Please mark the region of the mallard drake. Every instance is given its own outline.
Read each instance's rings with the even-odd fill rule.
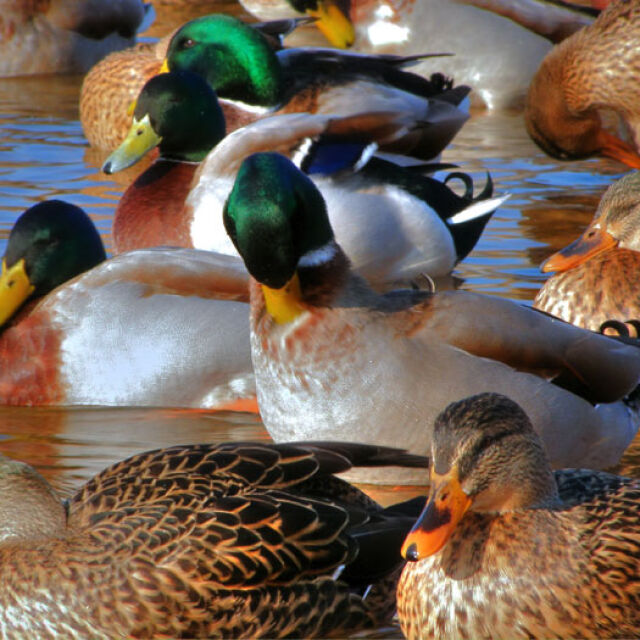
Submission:
[[[457,80],[473,87],[472,100],[481,102],[490,107],[520,107],[532,75],[550,47],[549,40],[556,42],[592,21],[592,17],[576,9],[575,4],[552,3],[541,0],[465,0],[458,2],[446,0],[349,0],[347,14],[355,29],[355,50],[370,53],[378,52],[410,55],[422,52],[426,42],[431,50],[452,52],[456,55],[443,61],[442,67]],[[308,2],[282,0],[241,0],[243,8],[263,20],[287,16],[300,16]],[[310,42],[314,36],[303,32],[297,32],[289,39],[297,44]],[[427,60],[414,67],[417,73],[428,75],[433,72],[433,64]]]
[[[350,115],[368,111],[404,111],[412,116],[416,126],[392,143],[387,150],[425,159],[433,159],[446,147],[468,118],[468,112],[458,106],[471,90],[465,86],[454,87],[451,80],[438,73],[428,79],[402,69],[424,56],[372,56],[341,52],[331,49],[299,48],[274,51],[259,32],[233,17],[215,14],[188,21],[177,31],[168,46],[166,70],[188,70],[202,75],[215,90],[222,105],[229,131],[267,115],[297,112]]]
[[[456,262],[471,251],[490,216],[503,199],[491,199],[491,183],[474,199],[470,177],[458,173],[467,183],[466,195],[458,196],[444,183],[387,161],[370,157],[376,143],[401,136],[411,123],[403,113],[369,113],[343,118],[305,114],[289,114],[260,120],[224,138],[224,119],[214,93],[202,78],[189,72],[174,72],[153,77],[145,86],[138,99],[129,136],[103,165],[108,174],[131,165],[157,144],[161,157],[124,192],[114,215],[113,235],[116,251],[163,244],[188,246],[238,255],[222,224],[222,209],[242,160],[252,152],[267,149],[286,149],[311,175],[330,204],[330,216],[338,236],[358,271],[377,284],[410,280],[425,272],[432,276],[448,275]]]
[[[322,198],[311,181],[281,154],[255,154],[244,160],[224,210],[224,223],[252,277],[250,284],[252,353],[261,417],[276,442],[310,437],[355,439],[381,444],[401,440],[413,452],[429,450],[432,424],[437,414],[453,400],[484,391],[506,392],[524,407],[547,447],[554,467],[579,464],[606,466],[615,463],[638,429],[639,417],[632,402],[621,400],[637,386],[640,374],[640,351],[506,300],[462,291],[397,290],[386,294],[375,293],[350,268],[348,258],[336,242]]]
[[[127,49],[112,53],[92,67],[83,80],[79,104],[80,118],[84,134],[91,146],[111,151],[117,147],[125,137],[131,124],[131,105],[149,79],[160,72],[165,58],[168,45],[177,28],[155,43],[140,43]],[[281,48],[281,39],[296,27],[298,20],[276,20],[264,23],[251,24],[252,28],[259,29],[273,49]]]
[[[110,52],[130,46],[135,42],[135,34],[144,19],[149,7],[140,0],[53,0],[47,1],[17,0],[4,5],[0,25],[0,77],[50,73],[84,73],[95,63]]]
[[[4,634],[13,637],[111,638],[116,637],[242,637],[324,637],[384,624],[395,612],[395,588],[402,564],[399,549],[424,500],[383,509],[354,487],[332,475],[355,466],[402,465],[424,467],[427,459],[394,449],[339,443],[280,445],[236,442],[223,444],[185,445],[145,452],[106,468],[63,504],[48,483],[30,466],[0,456],[0,506],[6,515],[0,537],[1,568],[0,623]]]
[[[603,323],[610,320],[625,322],[630,319],[640,319],[640,292],[637,285],[640,262],[640,174],[634,171],[611,185],[604,194],[592,222],[578,239],[546,260],[541,267],[543,272],[556,272],[547,281],[538,293],[534,301],[535,307],[579,326],[597,331]]]
[[[558,45],[545,57],[531,83],[525,107],[525,120],[530,137],[548,154],[559,159],[574,159],[597,155],[611,157],[634,168],[640,168],[638,119],[640,96],[635,79],[640,60],[640,1],[626,0],[612,3],[593,24],[582,29]],[[606,130],[600,113],[603,109],[615,112],[630,132],[633,143],[629,144]]]
[[[10,234],[0,278],[0,324],[6,324],[0,334],[0,403],[23,405],[116,405],[183,406],[256,410],[254,384],[249,347],[248,306],[239,300],[246,298],[247,276],[239,259],[189,250],[149,250],[129,253],[104,262],[105,254],[100,237],[85,212],[71,204],[54,200],[37,204],[21,215]]]
[[[524,410],[509,398],[493,393],[485,393],[453,403],[436,419],[432,442],[431,489],[426,509],[403,545],[403,553],[408,560],[398,587],[398,613],[403,632],[409,640],[460,637],[485,638],[612,638],[637,637],[640,632],[640,522],[637,505],[640,500],[640,484],[637,480],[586,469],[551,470],[545,448]]]

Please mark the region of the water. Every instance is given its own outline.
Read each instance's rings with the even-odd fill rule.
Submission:
[[[548,255],[568,243],[589,223],[603,190],[624,172],[622,167],[613,161],[597,160],[562,163],[547,158],[531,142],[525,132],[520,112],[476,112],[444,155],[443,160],[458,163],[461,169],[473,175],[480,190],[488,170],[494,179],[496,193],[510,192],[512,198],[494,215],[474,252],[455,270],[464,289],[497,295],[529,304],[544,280],[537,266]],[[106,154],[87,147],[78,119],[77,106],[81,77],[41,77],[0,81],[0,252],[4,251],[7,234],[18,215],[33,203],[52,197],[64,198],[84,208],[95,221],[108,249],[111,245],[110,230],[115,203],[141,167],[108,177],[98,170]],[[179,443],[250,439],[269,440],[258,418],[244,414],[181,410],[0,408],[0,451],[35,465],[65,495],[108,464],[142,450]],[[628,474],[640,475],[640,456],[637,443],[627,453],[619,469]],[[384,487],[376,491],[376,496],[387,504],[405,496]],[[160,25],[173,24],[167,17]]]
[[[544,156],[527,137],[520,112],[482,112],[475,113],[443,156],[444,161],[457,163],[461,169],[472,174],[479,190],[489,170],[494,181],[496,193],[510,193],[512,198],[497,211],[472,254],[455,271],[464,289],[502,296],[529,304],[545,278],[537,266],[548,255],[566,244],[589,223],[603,190],[622,173],[622,167],[613,161],[601,160],[561,163]],[[51,197],[64,198],[84,208],[94,220],[109,250],[113,210],[124,189],[140,170],[140,166],[110,177],[99,171],[106,154],[87,147],[79,121],[77,104],[82,77],[51,77],[0,80],[0,252],[4,250],[8,233],[17,215],[36,202]],[[173,443],[152,426],[155,414],[139,410],[125,414],[115,411],[53,411],[4,408],[2,412],[0,450],[38,463],[37,447],[58,449],[57,457],[45,454],[49,476],[58,478],[63,486],[72,487],[105,464],[141,449]],[[180,424],[174,427],[179,442],[201,441],[208,432],[212,440],[234,438],[240,428],[243,437],[267,437],[262,427],[249,416],[182,412]],[[125,419],[134,431],[146,434],[134,441],[120,442],[114,430]],[[38,420],[48,424],[38,436]],[[98,451],[105,445],[108,453]],[[20,424],[30,425],[21,431]]]

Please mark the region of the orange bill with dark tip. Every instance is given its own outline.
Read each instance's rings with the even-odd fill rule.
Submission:
[[[613,247],[617,246],[618,242],[612,235],[600,228],[600,221],[596,218],[579,238],[560,251],[549,257],[540,267],[542,272],[559,272],[566,271]]]
[[[402,554],[407,560],[416,561],[436,553],[443,547],[450,537],[458,523],[470,506],[472,501],[463,491],[457,477],[457,470],[453,469],[449,474],[441,476],[432,471],[431,478],[432,486],[428,502],[420,517],[405,540],[402,549]]]
[[[615,159],[623,163],[632,168],[640,169],[640,156],[635,147],[612,135],[601,129],[598,134],[598,140],[600,147],[600,153],[605,156]]]

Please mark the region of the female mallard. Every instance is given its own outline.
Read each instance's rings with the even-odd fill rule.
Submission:
[[[438,413],[452,401],[486,390],[508,394],[525,407],[555,466],[582,464],[605,466],[615,463],[638,429],[639,417],[622,398],[636,387],[640,379],[640,351],[506,300],[462,291],[429,292],[418,290],[395,291],[382,295],[373,292],[350,268],[348,259],[334,238],[324,202],[312,182],[284,157],[277,154],[255,154],[244,161],[225,207],[224,222],[253,279],[250,284],[252,353],[260,410],[265,426],[276,441],[339,437],[384,444],[401,441],[414,452],[429,450],[432,423]]]
[[[150,79],[139,96],[129,137],[106,161],[103,169],[110,173],[129,166],[157,144],[161,157],[125,191],[116,209],[113,232],[116,251],[164,244],[185,246],[236,254],[222,224],[222,209],[242,160],[252,152],[268,149],[286,149],[312,177],[330,203],[330,216],[338,237],[360,274],[378,284],[410,280],[425,272],[434,277],[448,274],[457,262],[471,251],[490,216],[503,199],[490,199],[491,185],[473,200],[470,178],[459,173],[467,182],[467,194],[458,197],[445,183],[370,156],[377,143],[400,136],[411,124],[403,113],[369,113],[343,118],[305,114],[291,114],[260,120],[224,138],[224,119],[214,93],[202,78],[189,72],[173,72]]]
[[[640,483],[636,480],[585,469],[564,469],[552,473],[545,449],[523,409],[507,397],[487,392],[452,404],[435,421],[432,444],[431,491],[425,511],[404,544],[402,553],[411,561],[405,566],[398,589],[398,612],[404,635],[411,640],[431,638],[628,638],[640,635],[640,521],[638,514]]]
[[[83,73],[108,53],[131,45],[149,7],[140,0],[40,0],[14,0],[3,4],[0,22],[0,77],[50,73]]]
[[[388,145],[387,150],[426,159],[433,159],[446,147],[468,118],[468,113],[458,107],[471,89],[464,86],[452,88],[452,81],[437,73],[429,79],[405,71],[401,68],[421,57],[375,56],[344,53],[329,49],[300,48],[274,51],[259,32],[233,17],[213,14],[189,21],[174,34],[167,52],[168,70],[189,70],[203,76],[215,90],[223,108],[229,130],[233,130],[266,115],[297,112],[332,114],[342,116],[375,111],[405,111],[418,125]]]
[[[525,110],[527,128],[533,140],[549,155],[562,159],[584,158],[593,155],[609,156],[635,168],[640,168],[638,149],[640,143],[639,118],[640,91],[636,79],[640,63],[640,0],[625,0],[612,3],[595,21],[558,45],[546,56],[531,83]],[[632,135],[633,144],[628,144],[605,130],[600,113],[602,109],[613,111],[622,119]]]
[[[0,509],[4,515],[0,535],[0,627],[8,637],[68,638],[159,637],[186,638],[327,637],[387,623],[395,611],[395,588],[401,565],[400,546],[421,508],[414,501],[384,510],[354,487],[332,475],[355,466],[426,466],[426,459],[393,449],[341,443],[282,445],[245,442],[178,446],[142,453],[105,469],[63,504],[39,473],[27,465],[0,457]]]
[[[64,404],[178,406],[256,409],[254,380],[250,358],[247,304],[235,300],[246,298],[247,278],[240,260],[192,250],[151,250],[132,252],[104,262],[104,249],[96,229],[81,209],[61,201],[49,201],[33,206],[19,218],[11,232],[3,260],[0,281],[0,325],[6,325],[0,332],[0,404],[39,405]]]
[[[566,321],[593,330],[598,330],[603,322],[611,320],[624,321],[640,318],[640,292],[638,288],[638,274],[640,270],[640,218],[640,172],[632,172],[610,186],[603,196],[591,224],[578,239],[559,252],[550,257],[541,267],[544,272],[557,272],[550,277],[535,298],[534,306]]]

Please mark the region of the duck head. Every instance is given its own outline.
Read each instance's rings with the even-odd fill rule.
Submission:
[[[132,125],[124,141],[107,159],[102,168],[105,173],[111,174],[133,165],[157,145],[161,157],[178,161],[201,162],[211,149],[225,137],[225,120],[215,93],[203,78],[194,73],[182,71],[154,75],[143,87],[134,105]]]
[[[220,96],[227,99],[240,101],[246,104],[264,107],[274,107],[281,102],[283,90],[282,76],[280,64],[267,39],[257,30],[233,17],[217,14],[213,14],[189,21],[175,33],[169,45],[163,70],[187,70],[201,75]]]
[[[262,286],[268,311],[279,322],[287,322],[295,318],[304,308],[304,285],[311,273],[336,262],[346,262],[346,258],[336,243],[323,198],[313,182],[285,157],[276,153],[257,153],[245,159],[238,172],[234,186],[224,207],[224,222],[226,230],[244,261],[249,272]]]
[[[549,257],[541,266],[542,272],[561,272],[569,270],[610,249],[617,247],[640,251],[640,172],[634,171],[617,181],[607,189],[601,200],[593,220],[580,237],[560,251]]]
[[[0,326],[4,325],[27,300],[45,295],[61,284],[105,260],[106,254],[100,237],[92,222],[83,210],[69,203],[57,200],[49,200],[32,206],[19,217],[10,233],[5,253],[2,259],[2,272],[0,276]]]
[[[495,393],[485,393],[450,404],[436,419],[432,441],[430,480],[431,487],[427,506],[403,545],[402,555],[409,560],[416,561],[436,553],[443,548],[468,510],[481,513],[496,514],[551,502],[557,498],[557,487],[542,444],[524,411],[509,398]]]

